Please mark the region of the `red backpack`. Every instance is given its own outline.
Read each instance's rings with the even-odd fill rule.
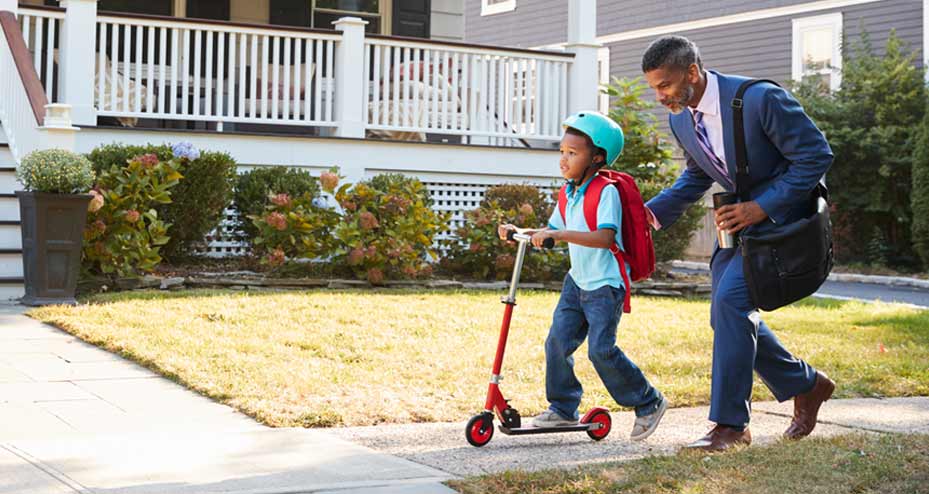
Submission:
[[[630,303],[631,284],[627,271],[623,268],[624,262],[630,266],[631,281],[640,281],[648,278],[655,270],[655,256],[651,230],[647,220],[644,202],[635,181],[629,174],[602,168],[589,184],[584,199],[584,216],[590,231],[597,231],[597,212],[602,189],[609,185],[615,186],[619,193],[622,210],[621,236],[625,249],[621,251],[615,241],[610,249],[619,263],[621,275],[627,288],[625,295],[623,310],[627,313],[631,312]],[[558,208],[566,225],[565,214],[567,201],[566,185],[561,188],[558,198]]]

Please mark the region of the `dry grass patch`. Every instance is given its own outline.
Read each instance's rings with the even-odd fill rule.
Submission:
[[[83,339],[137,361],[201,393],[229,404],[271,426],[369,425],[384,422],[462,421],[482,407],[503,309],[498,292],[360,291],[244,292],[203,290],[177,293],[137,292],[95,296],[79,307],[42,307],[28,313],[34,318],[52,323]],[[830,301],[807,302],[765,316],[787,347],[839,381],[837,397],[929,395],[929,313],[894,305]],[[677,407],[708,403],[712,332],[708,325],[709,307],[707,301],[635,297],[632,314],[624,316],[618,335],[618,344]],[[503,392],[526,417],[544,409],[544,341],[558,293],[528,291],[519,296],[504,364]],[[598,404],[615,407],[586,357],[586,345],[578,349],[576,371],[586,390],[582,409]],[[756,383],[755,399],[771,399],[761,382]]]
[[[450,482],[451,486],[463,494],[506,493],[535,494],[742,494],[840,494],[859,493],[912,494],[929,493],[929,436],[879,435],[852,434],[830,438],[811,438],[796,442],[785,441],[766,447],[752,447],[710,456],[697,452],[684,451],[674,456],[652,457],[634,461],[585,467],[572,470],[556,470],[537,472],[509,472]]]

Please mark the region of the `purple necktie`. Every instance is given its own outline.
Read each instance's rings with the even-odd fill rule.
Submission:
[[[697,140],[704,152],[717,170],[727,181],[728,185],[732,185],[727,168],[720,158],[713,152],[703,120],[703,112],[695,110],[693,111]]]

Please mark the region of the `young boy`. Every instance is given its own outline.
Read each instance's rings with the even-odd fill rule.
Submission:
[[[597,211],[597,230],[591,232],[584,217],[584,195],[590,181],[602,166],[613,163],[622,150],[624,137],[619,124],[596,112],[581,112],[570,117],[564,122],[565,132],[561,142],[560,170],[567,183],[567,201],[564,220],[558,208],[554,209],[547,228],[521,231],[532,235],[532,244],[539,248],[547,237],[568,243],[571,263],[545,344],[546,364],[546,396],[551,406],[531,421],[534,427],[550,427],[576,424],[583,389],[574,372],[572,354],[589,336],[589,357],[609,393],[619,405],[634,408],[637,416],[631,435],[632,440],[643,440],[655,431],[668,405],[662,394],[649,383],[641,371],[615,344],[617,327],[622,313],[625,289],[617,260],[609,250],[614,240],[622,250],[621,228],[622,214],[619,194],[615,186],[603,187]],[[517,229],[513,224],[498,226],[498,235],[505,240],[508,231]]]

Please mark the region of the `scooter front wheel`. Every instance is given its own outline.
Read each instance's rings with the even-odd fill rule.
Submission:
[[[605,438],[611,430],[612,421],[609,413],[605,411],[598,411],[590,417],[589,423],[595,424],[599,424],[599,428],[587,430],[588,436],[595,441],[599,441]]]
[[[492,416],[486,413],[482,413],[471,418],[467,423],[465,433],[467,441],[473,446],[480,447],[488,443],[491,439],[494,432]]]

